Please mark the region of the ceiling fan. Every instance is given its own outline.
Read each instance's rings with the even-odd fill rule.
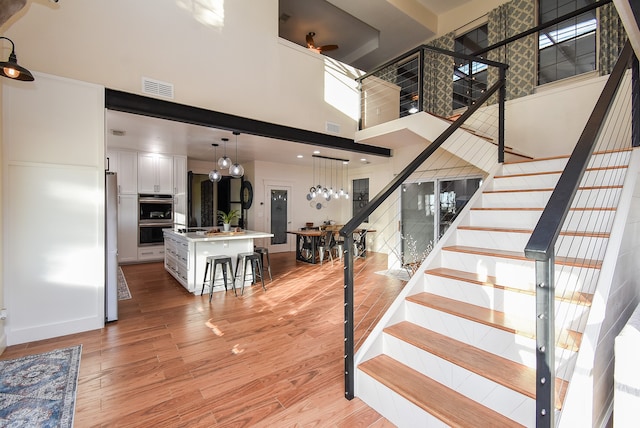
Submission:
[[[333,45],[316,46],[314,41],[313,38],[315,36],[315,32],[310,32],[306,35],[306,39],[307,47],[308,49],[313,50],[319,53],[324,53],[322,52],[338,49],[338,45],[332,44]]]

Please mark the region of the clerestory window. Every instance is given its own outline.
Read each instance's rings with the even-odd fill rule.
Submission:
[[[487,84],[488,68],[486,64],[459,59],[456,58],[453,73],[453,110],[471,106],[481,95],[487,89]],[[488,26],[485,24],[460,36],[455,39],[455,52],[470,55],[488,46]]]
[[[596,70],[596,42],[597,20],[596,11],[592,10],[567,20],[539,32],[538,47],[538,84],[540,85]],[[539,22],[542,24],[577,10],[595,2],[595,0],[539,0]]]

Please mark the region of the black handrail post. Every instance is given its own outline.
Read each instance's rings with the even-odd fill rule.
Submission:
[[[632,61],[632,147],[640,147],[640,82],[639,78],[640,68],[637,57],[634,53]]]
[[[554,304],[555,300],[554,269],[554,253],[547,260],[535,262],[536,280],[536,360],[537,364],[536,381],[536,428],[555,427],[555,309]]]
[[[353,234],[348,234],[344,239],[343,255],[344,257],[344,341],[345,345],[344,354],[345,396],[349,400],[354,399],[355,379],[354,350],[354,261],[353,253],[354,243]]]
[[[418,106],[419,112],[424,112],[424,72],[425,54],[424,49],[420,49],[418,57],[418,68],[419,66],[418,73],[419,78],[418,80],[419,84],[418,91]]]
[[[358,86],[357,90],[359,91],[360,95],[360,109],[358,123],[358,130],[363,130],[363,107],[365,104],[365,98],[364,100],[365,95],[362,89],[363,85],[363,81],[360,79],[356,79],[357,83],[358,81]]]
[[[505,109],[506,87],[506,69],[501,67],[499,70],[499,79],[502,83],[502,84],[499,90],[498,115],[498,163],[504,163],[505,135]]]

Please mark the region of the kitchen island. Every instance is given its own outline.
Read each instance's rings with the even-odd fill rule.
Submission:
[[[254,246],[254,239],[273,237],[273,234],[247,230],[236,232],[226,232],[208,233],[203,230],[179,229],[164,229],[164,235],[165,257],[164,262],[166,270],[184,287],[190,292],[199,295],[202,287],[207,256],[216,255],[226,255],[231,257],[234,271],[237,253],[253,252]],[[218,268],[216,283],[213,290],[217,291],[224,290],[221,270]],[[236,287],[242,286],[237,280]]]

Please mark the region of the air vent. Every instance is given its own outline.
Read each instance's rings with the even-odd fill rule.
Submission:
[[[336,123],[328,122],[326,122],[326,130],[327,132],[335,134],[339,134],[340,132],[340,125]]]
[[[160,81],[144,77],[142,79],[142,92],[146,94],[167,98],[174,99],[174,89],[173,84]]]

